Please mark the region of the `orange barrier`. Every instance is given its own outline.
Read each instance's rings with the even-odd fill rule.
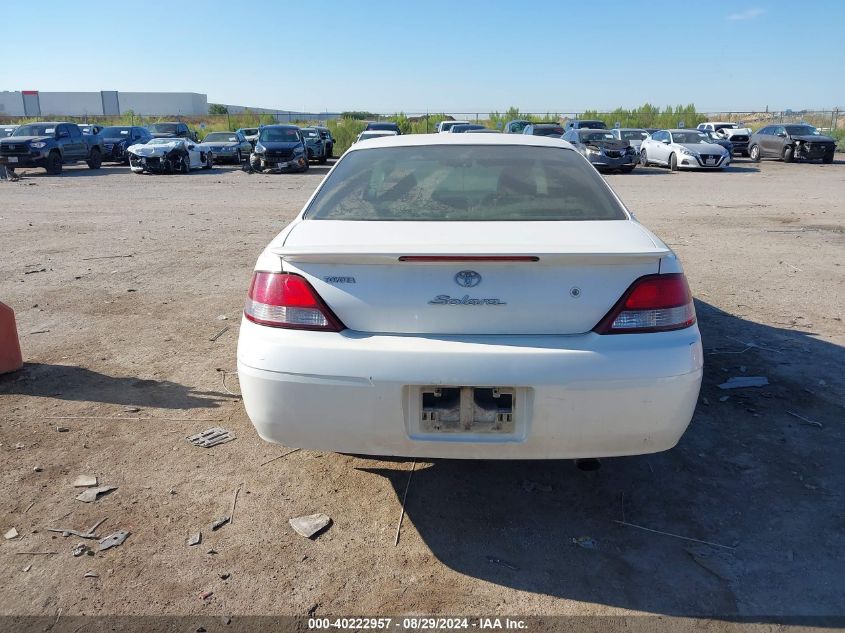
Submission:
[[[0,303],[0,374],[16,371],[21,368],[23,364],[21,350],[15,322],[14,311],[7,305]]]

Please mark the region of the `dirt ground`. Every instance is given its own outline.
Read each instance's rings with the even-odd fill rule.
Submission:
[[[679,252],[695,296],[706,351],[706,375],[693,423],[675,450],[656,455],[605,460],[597,473],[577,471],[572,462],[418,462],[408,493],[399,546],[393,546],[412,462],[299,451],[265,465],[289,449],[261,442],[237,398],[224,389],[223,372],[233,372],[240,314],[252,267],[260,250],[297,213],[328,167],[313,167],[307,175],[251,175],[223,167],[184,176],[136,176],[123,167],[69,168],[58,178],[31,171],[19,183],[0,182],[0,300],[15,308],[26,367],[0,379],[0,532],[16,527],[20,537],[0,540],[0,615],[209,614],[636,614],[714,618],[718,624],[740,617],[762,622],[768,617],[845,615],[845,162],[831,165],[736,162],[728,173],[672,173],[650,168],[607,178],[634,214]],[[101,519],[100,536],[122,529],[132,532],[123,546],[75,558],[70,551],[82,540],[47,531],[51,526],[84,530]],[[288,518],[322,511],[334,524],[314,541],[293,533]],[[73,481],[81,473],[118,488],[93,503],[77,502]],[[195,448],[184,438],[211,426],[224,426],[238,437],[212,449]],[[716,386],[731,376],[767,376],[768,387],[723,391]],[[233,523],[212,532],[211,523],[229,513],[239,488]],[[226,375],[226,388],[238,393],[237,375]],[[188,535],[202,531],[202,544],[189,547]],[[622,521],[690,540],[618,524]]]

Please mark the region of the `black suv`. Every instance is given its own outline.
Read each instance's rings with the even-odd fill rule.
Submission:
[[[752,161],[757,162],[764,158],[782,159],[786,163],[797,159],[814,160],[820,159],[825,163],[833,163],[835,148],[835,141],[832,137],[821,135],[817,129],[810,124],[781,124],[765,126],[751,136],[749,142],[749,155]]]
[[[160,122],[146,126],[153,138],[184,138],[198,142],[198,137],[196,133],[189,128],[187,124],[180,122]]]

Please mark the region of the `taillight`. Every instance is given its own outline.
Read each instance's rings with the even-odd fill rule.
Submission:
[[[329,331],[340,331],[345,328],[319,296],[307,280],[297,275],[283,273],[255,272],[249,289],[244,310],[245,317],[255,323],[273,327]]]
[[[696,321],[696,317],[692,297],[685,276],[679,274],[648,275],[637,279],[628,289],[617,303],[593,330],[600,334],[614,334],[656,332],[682,329],[693,325]]]

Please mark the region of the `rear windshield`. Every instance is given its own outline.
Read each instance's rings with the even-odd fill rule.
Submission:
[[[105,138],[117,138],[123,136],[128,136],[131,131],[131,127],[106,127],[101,131],[101,135]]]
[[[158,124],[153,124],[148,127],[149,130],[154,133],[175,133],[177,130],[177,125],[170,123],[156,123]]]
[[[572,150],[529,146],[455,145],[444,146],[429,146],[378,148],[351,152],[336,165],[305,212],[305,218],[320,220],[379,221],[537,221],[560,220],[622,220],[627,216],[597,172]]]

